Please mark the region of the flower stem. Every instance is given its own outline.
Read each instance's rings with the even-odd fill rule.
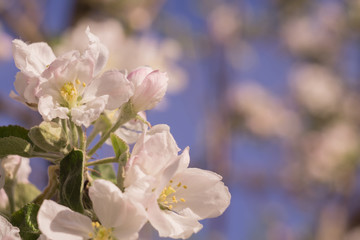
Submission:
[[[9,205],[11,215],[15,210],[15,194],[14,190],[15,190],[16,181],[14,180],[8,180],[8,182],[4,185],[4,189],[7,195],[9,200]]]
[[[81,126],[76,126],[78,134],[79,140],[79,149],[81,149],[84,153],[86,149],[86,137],[85,133],[82,128]]]
[[[111,133],[117,130],[120,126],[124,124],[133,118],[136,117],[137,113],[133,111],[132,106],[133,105],[129,102],[127,103],[126,103],[122,110],[122,111],[117,121],[113,126],[112,128],[102,135],[99,141],[93,148],[88,151],[88,157],[91,157],[105,142],[110,136]]]
[[[117,159],[115,158],[111,157],[109,158],[105,158],[89,162],[85,164],[86,168],[87,166],[91,166],[107,163],[113,163],[117,162]]]
[[[58,181],[57,179],[58,175],[59,165],[51,165],[53,166],[49,166],[48,170],[49,180],[48,184],[44,190],[37,198],[33,200],[33,202],[38,204],[41,205],[44,200],[45,199],[49,199],[56,193],[58,186]]]

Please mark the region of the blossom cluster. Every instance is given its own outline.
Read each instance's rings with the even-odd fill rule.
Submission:
[[[152,126],[146,120],[144,111],[154,108],[164,96],[167,88],[168,80],[166,73],[144,66],[130,72],[115,70],[103,71],[109,55],[108,50],[88,28],[86,32],[88,44],[84,51],[73,50],[57,57],[45,42],[28,44],[20,40],[13,40],[13,51],[15,63],[19,70],[14,84],[16,92],[11,92],[11,97],[40,113],[44,120],[39,126],[35,126],[29,130],[16,126],[1,127],[0,142],[5,147],[0,152],[0,209],[3,214],[0,218],[0,236],[4,239],[138,239],[140,229],[148,222],[158,231],[160,236],[185,239],[202,229],[199,220],[220,216],[230,204],[230,194],[220,175],[210,171],[189,167],[190,158],[188,147],[181,151],[171,133],[169,126],[163,124]],[[49,181],[43,192],[39,192],[25,205],[19,203],[20,195],[17,187],[20,183],[30,185],[27,179],[30,170],[28,158],[41,157],[48,160],[53,164],[48,169]],[[96,160],[93,156],[104,143],[112,145],[115,156]],[[116,175],[113,167],[118,166]],[[134,143],[131,152],[129,145]],[[96,139],[97,143],[91,144]]]

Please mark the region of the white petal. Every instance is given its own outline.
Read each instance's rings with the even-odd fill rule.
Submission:
[[[2,163],[2,159],[0,159],[0,189],[4,187],[5,183],[5,175],[6,173],[4,168],[3,167]]]
[[[115,227],[114,235],[119,239],[131,239],[137,236],[138,231],[140,230],[147,220],[145,216],[145,211],[141,205],[129,199],[126,195],[121,192],[119,188],[109,181],[98,179],[93,182],[89,190],[89,194],[92,201],[94,210],[100,220],[102,225],[108,228],[111,227]]]
[[[7,208],[8,204],[9,204],[9,200],[7,195],[4,189],[1,188],[0,191],[0,208],[4,208],[3,209]]]
[[[56,58],[52,50],[48,45],[48,44],[43,42],[30,44],[28,45],[21,40],[15,39],[17,40],[13,40],[13,52],[15,64],[21,71],[30,76],[39,76],[46,68],[46,66],[50,64]]]
[[[132,83],[126,79],[125,75],[121,71],[111,70],[113,71],[108,71],[102,74],[100,78],[95,79],[89,86],[86,90],[84,97],[85,100],[89,95],[98,96],[108,95],[109,97],[106,107],[107,110],[113,110],[119,107],[124,103],[128,101],[134,92],[134,88]]]
[[[31,161],[27,158],[22,157],[21,160],[20,166],[17,172],[16,177],[18,182],[21,183],[29,183],[29,181],[28,179],[31,172],[30,162]]]
[[[148,128],[147,124],[144,123],[138,119],[135,118],[126,123],[120,127],[120,128],[115,131],[115,134],[129,144],[132,144],[136,142],[147,128]],[[146,121],[146,117],[145,112],[140,112],[139,115]]]
[[[190,208],[200,219],[216,217],[222,214],[229,205],[230,203],[231,196],[228,189],[221,180],[221,176],[213,172],[196,168],[189,168],[174,176],[172,179],[175,183],[181,182],[182,184],[187,186],[187,189],[179,188],[176,193],[177,199],[184,198],[186,202],[179,202],[177,205],[177,209]]]
[[[108,96],[102,96],[94,99],[79,107],[72,108],[71,111],[72,121],[77,125],[84,125],[85,127],[89,127],[93,121],[97,120],[102,112],[104,111]]]
[[[196,217],[192,216],[190,211],[184,211],[182,216],[174,212],[166,210],[161,210],[158,205],[155,199],[152,207],[148,207],[148,218],[152,226],[159,232],[159,236],[162,237],[180,238],[185,239],[190,237],[193,233],[197,233],[203,226],[197,221]]]
[[[68,119],[68,115],[69,109],[64,107],[61,107],[58,102],[56,102],[52,95],[46,95],[39,98],[38,109],[40,114],[41,114],[45,121],[50,121],[55,118],[58,117],[62,119]]]
[[[75,212],[64,206],[58,204],[51,200],[44,200],[39,210],[37,218],[40,230],[47,237],[53,240],[61,240],[65,239],[70,240],[83,240],[83,238],[89,238],[88,234],[93,231],[92,226],[91,220],[87,217],[79,213]]]
[[[10,222],[8,222],[5,218],[0,215],[0,239],[17,240],[21,240],[19,233],[21,231],[16,227],[12,226]]]
[[[98,37],[91,33],[89,27],[87,27],[86,32],[87,36],[89,40],[89,45],[84,54],[85,57],[89,56],[93,58],[95,63],[94,74],[95,77],[103,68],[107,62],[108,58],[109,52],[106,46],[101,43]]]

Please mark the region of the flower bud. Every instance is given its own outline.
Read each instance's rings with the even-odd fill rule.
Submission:
[[[136,112],[148,110],[154,108],[157,103],[161,101],[164,96],[167,89],[168,83],[168,79],[167,74],[158,70],[154,70],[149,67],[139,67],[133,71],[128,75],[128,79],[134,84],[135,88],[134,94],[130,100]]]

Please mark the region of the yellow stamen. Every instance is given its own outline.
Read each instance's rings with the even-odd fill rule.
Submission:
[[[77,99],[77,97],[78,93],[76,88],[72,82],[68,82],[64,84],[60,91],[61,95],[64,99],[69,105],[71,107],[73,106]]]
[[[185,185],[182,186],[184,187],[182,188],[187,189],[187,186]]]
[[[178,187],[182,186],[181,185],[181,182],[179,182],[177,186]]]
[[[173,196],[172,199],[173,202],[176,203],[177,203],[177,200],[175,196]]]
[[[181,203],[182,202],[186,202],[184,198],[180,198]]]
[[[170,205],[168,207],[171,211],[173,207],[173,205]]]
[[[86,87],[86,83],[84,81],[82,84],[83,87]]]
[[[79,84],[81,83],[79,79],[76,79],[76,84],[80,85]]]

